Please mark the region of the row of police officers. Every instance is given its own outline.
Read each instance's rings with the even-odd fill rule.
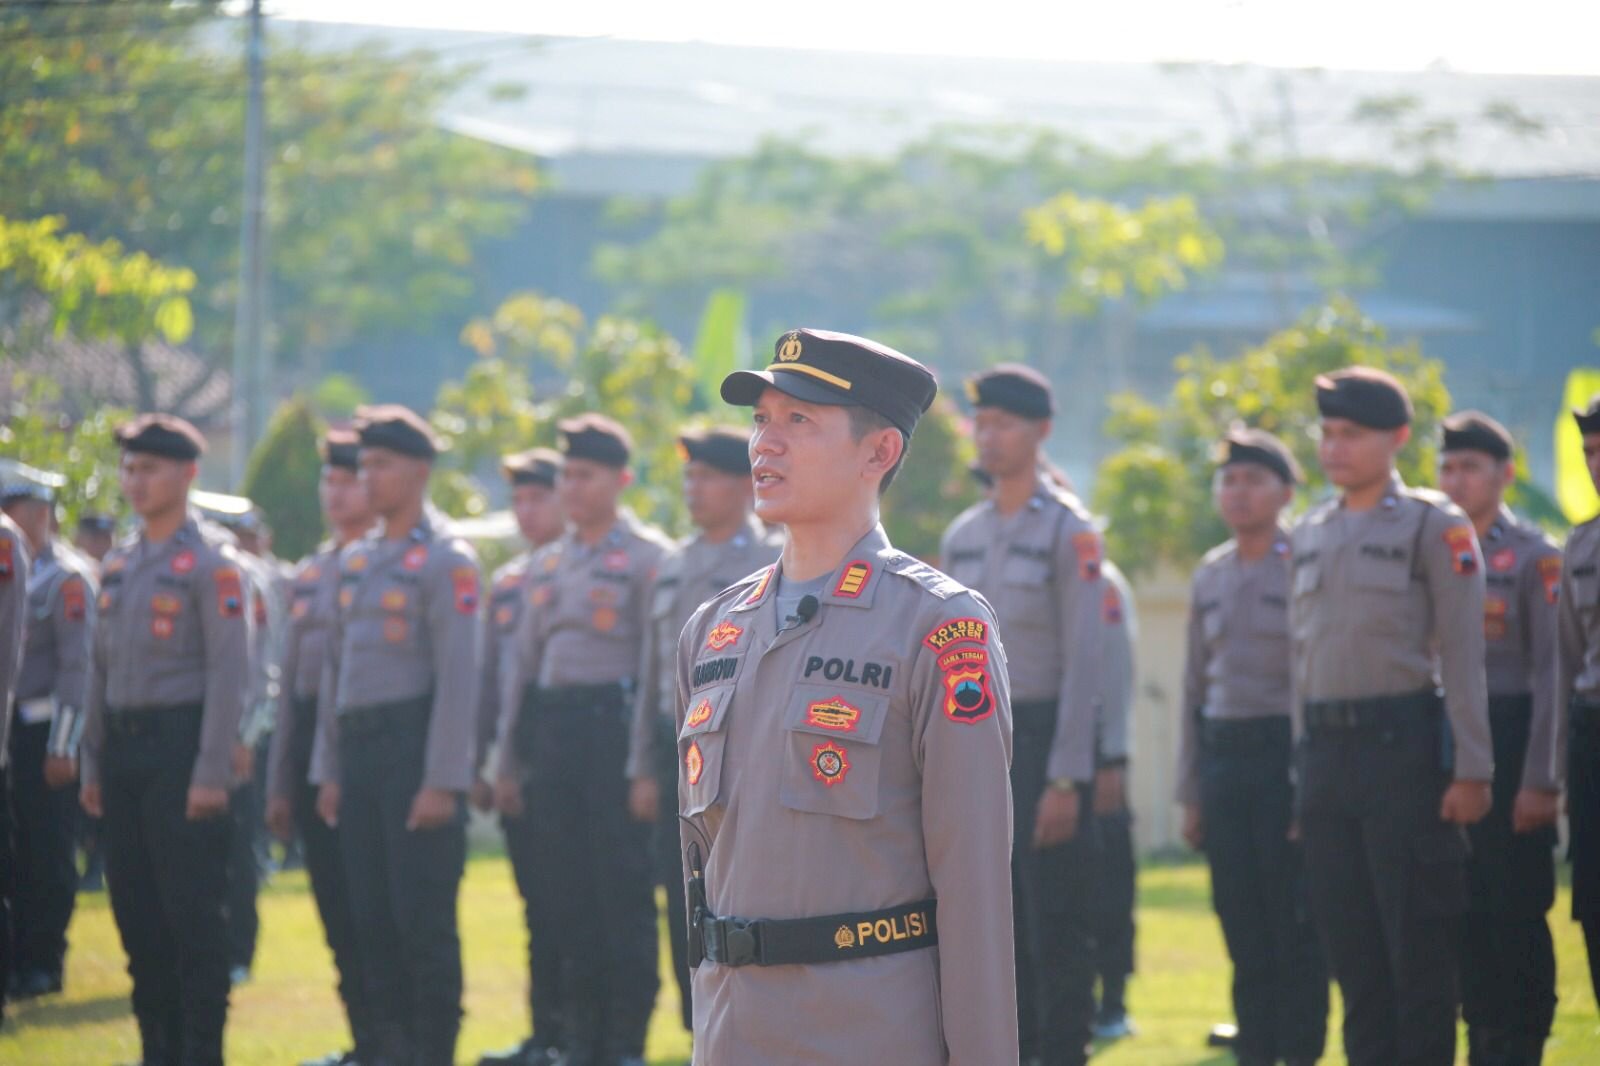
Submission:
[[[674,968],[697,1062],[1084,1063],[1090,1052],[1097,956],[1121,954],[1106,987],[1131,971],[1131,930],[1106,932],[1107,869],[1125,866],[1129,597],[1106,557],[1098,523],[1042,459],[1055,408],[1048,380],[1024,365],[997,366],[966,383],[985,496],[947,529],[936,568],[892,548],[879,522],[880,503],[938,386],[927,367],[873,340],[798,329],[779,338],[770,367],[729,375],[722,399],[751,410],[751,427],[683,434],[684,494],[697,533],[675,543],[622,507],[633,451],[626,428],[598,414],[560,423],[561,448],[506,457],[515,517],[528,548],[482,584],[476,555],[427,501],[438,439],[405,407],[372,406],[325,440],[319,495],[331,538],[296,568],[284,594],[281,652],[265,636],[273,587],[232,537],[189,504],[203,438],[182,419],[148,414],[120,428],[122,489],[140,528],[107,555],[98,580],[50,535],[48,502],[0,529],[0,646],[19,721],[10,771],[19,797],[81,778],[82,807],[104,821],[107,874],[146,1064],[220,1062],[229,983],[235,797],[262,704],[276,712],[265,769],[266,822],[280,838],[299,837],[354,1043],[325,1062],[440,1064],[454,1061],[463,987],[457,908],[468,804],[498,811],[528,927],[530,1037],[484,1063],[639,1063],[658,988],[653,884],[666,886]],[[1280,518],[1302,476],[1288,447],[1265,431],[1238,428],[1221,444],[1214,498],[1233,536],[1196,571],[1185,675],[1179,786],[1187,840],[1206,851],[1234,978],[1240,1062],[1314,1062],[1323,1050],[1329,971],[1344,992],[1346,1054],[1355,1063],[1450,1063],[1463,1002],[1473,1063],[1537,1063],[1554,1010],[1552,845],[1560,788],[1569,788],[1576,916],[1599,949],[1600,576],[1592,524],[1576,531],[1565,558],[1501,504],[1512,474],[1510,436],[1488,417],[1469,412],[1446,421],[1440,481],[1451,497],[1405,486],[1394,472],[1412,417],[1403,387],[1383,372],[1355,368],[1318,379],[1319,463],[1339,494],[1288,529]],[[60,893],[15,894],[28,936],[0,938],[58,986],[66,917],[43,920]],[[1576,415],[1600,482],[1600,404]]]

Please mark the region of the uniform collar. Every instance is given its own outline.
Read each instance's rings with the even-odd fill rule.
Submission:
[[[1494,521],[1487,532],[1486,540],[1497,541],[1506,537],[1516,530],[1518,523],[1513,513],[1503,503]]]
[[[895,560],[895,554],[880,523],[862,537],[845,556],[843,560],[827,577],[822,586],[826,590],[819,598],[821,604],[860,607],[871,607],[884,566]],[[774,596],[780,567],[780,563],[773,563],[763,571],[756,585],[729,611],[742,612],[757,609]]]
[[[684,544],[698,543],[719,549],[744,550],[761,541],[764,534],[763,528],[753,514],[747,514],[741,526],[727,539],[714,545],[704,539],[704,533],[699,533]]]
[[[1401,503],[1406,491],[1406,487],[1398,471],[1391,471],[1388,485],[1384,494],[1375,507],[1369,512],[1386,520],[1395,520],[1401,513]],[[1338,510],[1345,511],[1345,498],[1342,492],[1338,499]]]

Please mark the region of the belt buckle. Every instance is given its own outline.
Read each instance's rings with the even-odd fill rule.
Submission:
[[[723,928],[724,964],[736,967],[748,965],[759,961],[756,934],[751,921],[744,919],[732,918],[726,920]]]

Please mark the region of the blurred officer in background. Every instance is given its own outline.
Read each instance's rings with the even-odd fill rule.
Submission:
[[[104,820],[104,848],[113,913],[126,951],[145,1063],[220,1064],[228,1002],[227,871],[231,824],[227,814],[253,642],[249,584],[233,544],[189,507],[188,495],[205,442],[194,426],[174,416],[143,415],[116,430],[122,453],[119,484],[143,526],[106,556],[102,572],[81,767],[83,807]]]
[[[11,999],[23,999],[62,990],[67,931],[73,911],[78,880],[74,852],[77,807],[77,754],[83,727],[95,598],[94,563],[57,539],[52,529],[55,493],[65,479],[9,461],[0,468],[0,505],[24,533],[32,562],[28,583],[25,647],[16,689],[16,717],[10,739],[10,771],[17,857],[14,904],[14,954],[9,975]]]
[[[1223,440],[1213,486],[1216,508],[1234,537],[1206,554],[1193,577],[1188,625],[1176,798],[1184,807],[1183,837],[1190,846],[1205,853],[1211,872],[1213,902],[1234,969],[1231,993],[1237,1026],[1233,1047],[1240,1066],[1315,1063],[1325,1047],[1328,992],[1326,968],[1310,916],[1302,853],[1290,834],[1293,821],[1289,535],[1279,523],[1303,475],[1292,453],[1278,438],[1262,430],[1239,427]]]
[[[471,787],[477,706],[480,578],[476,555],[427,500],[428,482],[439,445],[426,421],[398,404],[358,408],[354,424],[360,443],[360,480],[378,524],[341,551],[339,584],[319,695],[319,727],[310,776],[320,785],[319,814],[338,830],[371,1023],[371,1063],[439,1066],[452,1063],[461,1020],[463,983],[456,903],[465,860],[465,795]]]
[[[782,543],[754,518],[748,429],[718,427],[681,434],[679,438],[684,499],[697,534],[678,543],[662,560],[651,592],[651,623],[647,633],[629,753],[630,807],[634,819],[655,825],[656,878],[666,890],[670,948],[680,996],[681,1016],[686,1029],[693,1029],[692,993],[687,951],[682,852],[676,804],[676,645],[685,623],[702,602],[776,559]]]
[[[1137,868],[1131,812],[1127,797],[1127,777],[1131,747],[1131,710],[1135,692],[1138,627],[1133,592],[1121,570],[1108,559],[1103,564],[1102,612],[1106,628],[1105,662],[1102,673],[1103,695],[1097,706],[1096,763],[1093,803],[1100,853],[1094,911],[1094,969],[1100,985],[1093,1033],[1097,1039],[1118,1040],[1136,1032],[1127,1017],[1126,986],[1135,968],[1135,921]]]
[[[1401,384],[1383,371],[1357,367],[1317,378],[1316,397],[1321,418],[1319,460],[1339,496],[1313,509],[1293,530],[1291,616],[1294,680],[1304,734],[1299,781],[1299,818],[1315,919],[1343,997],[1345,1052],[1355,1066],[1453,1063],[1459,990],[1459,922],[1466,909],[1466,828],[1490,810],[1493,755],[1484,678],[1484,564],[1470,520],[1441,494],[1403,485],[1394,460],[1410,437],[1411,403]]]
[[[27,584],[31,564],[24,534],[8,516],[0,512],[0,976],[9,973],[11,966],[11,901],[15,886],[15,857],[13,841],[8,737],[13,713],[13,698],[22,656],[28,595]],[[3,1019],[7,982],[0,980],[0,1019]]]
[[[510,485],[511,509],[528,548],[503,565],[492,576],[490,600],[484,621],[483,660],[473,805],[486,812],[494,809],[493,781],[488,774],[499,719],[503,664],[514,649],[510,643],[528,601],[531,559],[538,549],[562,536],[565,526],[557,486],[563,457],[553,449],[537,448],[504,457],[501,470]],[[548,897],[548,878],[541,880],[530,833],[503,820],[506,849],[524,908],[528,945],[530,1035],[513,1048],[480,1056],[480,1066],[540,1066],[558,1058],[564,1039],[561,1009],[562,960],[552,902]],[[512,821],[527,816],[506,814],[501,818]]]

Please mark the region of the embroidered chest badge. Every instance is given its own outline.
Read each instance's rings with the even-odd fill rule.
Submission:
[[[706,648],[713,651],[721,651],[735,644],[743,634],[743,629],[724,619],[709,631],[706,642]]]
[[[826,786],[831,787],[843,781],[851,766],[845,749],[839,747],[830,740],[814,747],[810,760],[815,778]]]

